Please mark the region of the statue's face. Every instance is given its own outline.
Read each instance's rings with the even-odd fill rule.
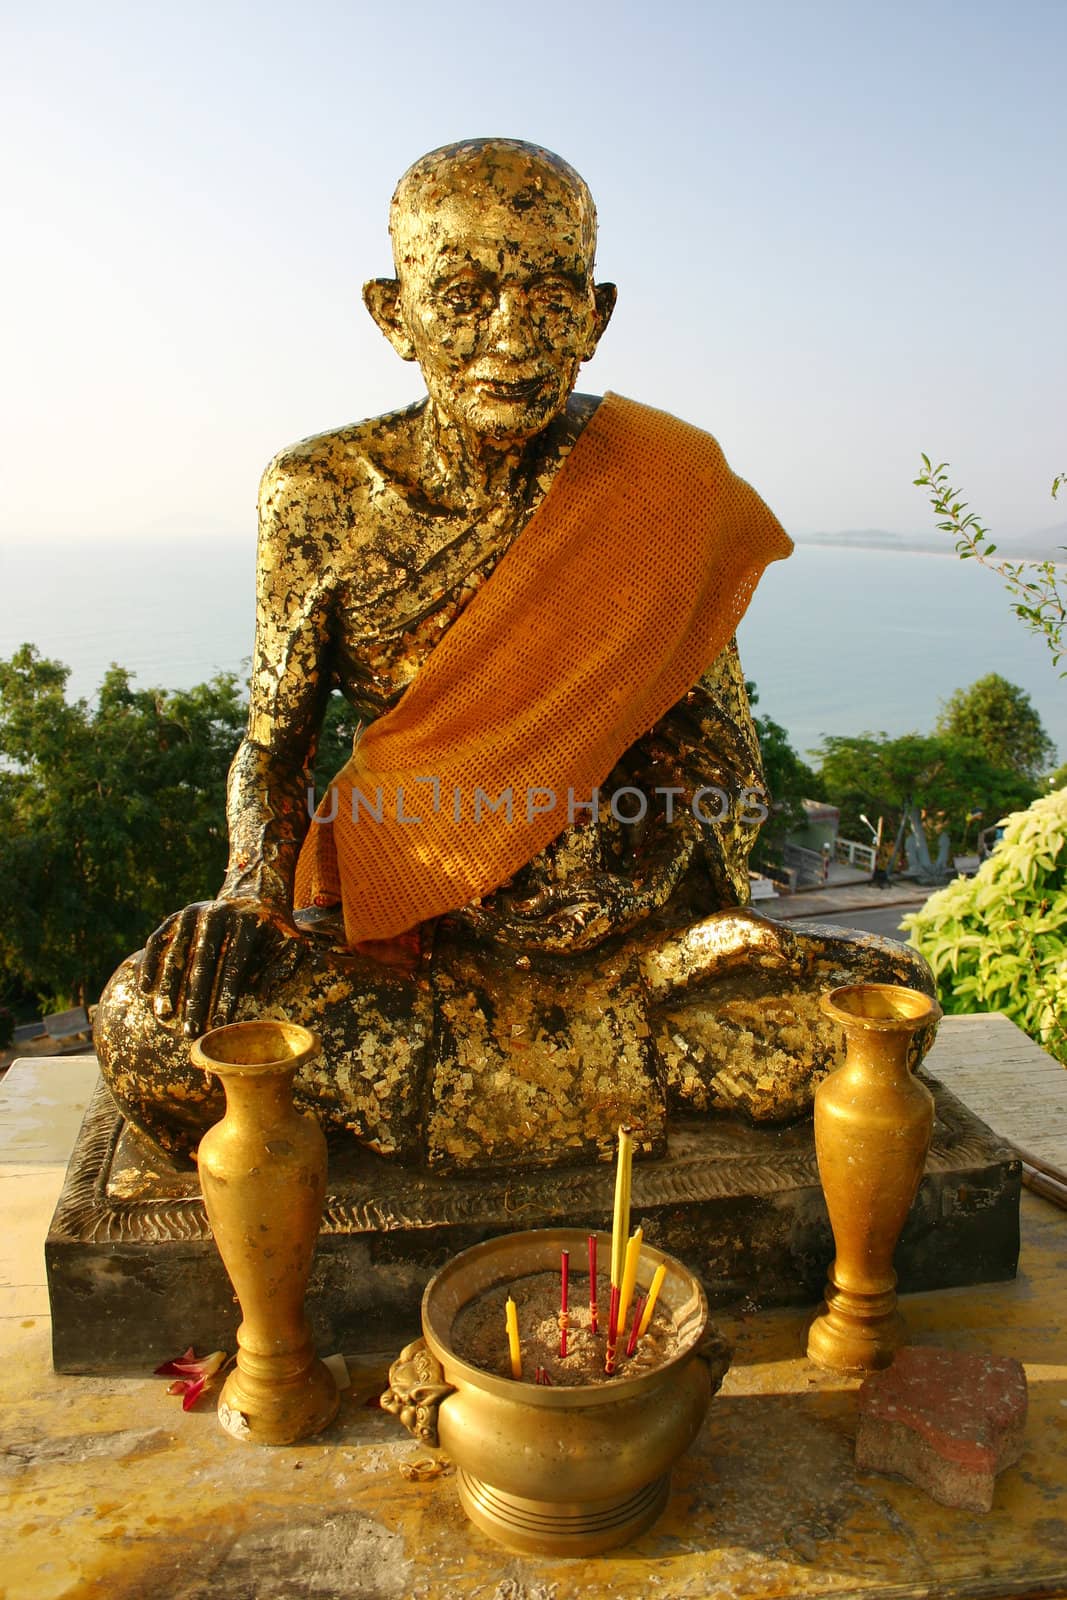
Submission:
[[[526,439],[541,431],[565,406],[582,362],[593,354],[615,298],[612,285],[596,291],[583,247],[581,217],[576,198],[570,205],[562,190],[531,200],[527,183],[522,204],[514,204],[515,195],[447,193],[407,235],[408,245],[400,272],[398,320],[411,348],[398,350],[419,362],[429,393],[439,411],[476,434],[502,442]]]

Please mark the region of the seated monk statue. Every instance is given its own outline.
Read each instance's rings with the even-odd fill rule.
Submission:
[[[428,395],[416,405],[297,443],[274,458],[261,481],[257,624],[247,733],[232,766],[229,791],[230,862],[218,898],[177,911],[113,977],[98,1009],[97,1040],[102,1070],[123,1113],[170,1154],[188,1157],[223,1107],[218,1085],[189,1063],[189,1042],[212,1025],[258,1017],[297,1020],[321,1035],[322,1055],[297,1077],[297,1102],[378,1155],[443,1171],[607,1159],[620,1121],[633,1125],[639,1151],[663,1153],[669,1117],[732,1113],[771,1123],[801,1116],[842,1047],[818,1000],[829,986],[866,979],[933,988],[922,958],[890,940],[796,923],[782,927],[749,910],[748,856],[765,812],[760,757],[733,635],[765,565],[791,553],[788,535],[706,432],[625,398],[573,392],[612,315],[616,286],[593,281],[596,214],[587,184],[557,155],[518,141],[486,138],[438,149],[416,162],[398,183],[390,214],[396,276],[366,284],[365,305],[401,359],[419,363]],[[326,702],[336,687],[361,719],[350,759],[316,806],[311,773]]]

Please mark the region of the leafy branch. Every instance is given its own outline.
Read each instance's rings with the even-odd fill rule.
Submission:
[[[1067,622],[1067,581],[1052,561],[1037,562],[993,560],[997,547],[990,539],[988,530],[949,481],[947,463],[933,465],[928,455],[922,454],[923,471],[914,481],[915,485],[926,489],[940,529],[954,537],[956,550],[962,559],[974,559],[998,575],[1015,598],[1011,603],[1013,611],[1033,632],[1044,638],[1057,668],[1067,652],[1063,630]],[[1054,499],[1067,479],[1067,473],[1060,473],[1053,482],[1052,493]],[[1067,668],[1061,668],[1059,677],[1067,677]]]

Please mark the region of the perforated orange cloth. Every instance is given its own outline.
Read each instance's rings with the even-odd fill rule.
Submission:
[[[395,708],[371,725],[321,804],[298,859],[296,907],[342,902],[349,943],[385,939],[484,896],[502,884],[574,820],[627,748],[682,696],[730,639],[766,564],[789,555],[793,543],[753,489],[731,472],[713,437],[667,414],[608,393],[591,419],[534,515],[447,633]]]

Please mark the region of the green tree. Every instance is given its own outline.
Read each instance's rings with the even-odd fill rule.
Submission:
[[[138,946],[169,911],[217,891],[226,862],[225,783],[229,762],[243,731],[247,708],[236,678],[226,673],[188,691],[136,690],[124,668],[111,667],[94,704],[66,699],[68,668],[26,644],[0,666],[0,978],[25,993],[92,1001],[120,959]]]
[[[908,918],[910,941],[930,962],[945,1011],[956,1014],[990,1010],[1003,1012],[1067,1065],[1067,791],[1061,788],[1006,819],[1003,838],[973,879],[959,879],[929,898],[921,910]]]
[[[1035,787],[1012,770],[995,765],[975,746],[944,735],[908,734],[892,739],[883,733],[854,736],[827,736],[820,747],[818,772],[826,797],[841,810],[841,831],[845,836],[865,837],[861,814],[881,814],[885,820],[884,840],[891,845],[905,805],[919,807],[931,836],[948,830],[958,845],[962,841],[968,815],[979,810],[990,819],[1031,800]]]
[[[788,832],[804,823],[805,817],[802,801],[807,798],[821,798],[822,790],[818,777],[793,748],[786,729],[768,715],[754,715],[754,722],[760,747],[770,814],[761,829],[754,856],[754,863],[772,866],[780,862],[782,845]],[[755,709],[760,697],[755,682],[747,681],[746,686],[751,706]]]
[[[1027,692],[995,673],[989,673],[964,690],[956,690],[944,704],[936,724],[937,732],[979,748],[994,766],[1008,769],[1033,783],[1055,753],[1055,749]]]

